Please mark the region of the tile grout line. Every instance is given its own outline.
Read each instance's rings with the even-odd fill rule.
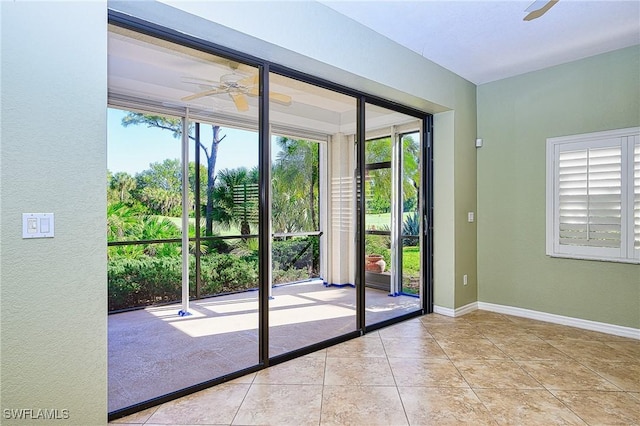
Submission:
[[[384,340],[380,334],[379,334],[381,342],[389,370],[392,378],[394,382],[395,389],[399,399],[405,418],[407,426],[411,424],[410,423],[404,402],[400,394],[397,381],[389,360],[389,354],[387,353],[387,349],[384,343]]]
[[[322,425],[322,416],[324,404],[324,397],[326,382],[327,367],[328,351],[327,349],[324,349],[324,364],[322,380],[322,388],[320,402],[320,410],[319,415],[318,426]]]
[[[233,423],[235,420],[250,391],[253,386],[258,373],[256,372],[254,373],[253,374],[253,378],[252,378],[242,399],[236,410],[234,415],[229,424],[229,426],[233,425]]]

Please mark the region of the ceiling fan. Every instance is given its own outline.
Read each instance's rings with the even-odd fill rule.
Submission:
[[[525,21],[530,21],[540,17],[544,14],[560,0],[537,0],[529,6],[524,12],[530,12],[522,19]]]
[[[181,98],[182,101],[190,101],[204,97],[222,94],[227,94],[233,101],[238,111],[243,112],[249,110],[249,105],[246,95],[251,96],[259,96],[258,75],[245,76],[235,71],[221,76],[218,82],[196,78],[188,78],[184,82],[198,84],[203,87],[210,87],[209,89]],[[285,105],[290,105],[292,100],[290,96],[281,93],[273,92],[269,92],[269,99]]]

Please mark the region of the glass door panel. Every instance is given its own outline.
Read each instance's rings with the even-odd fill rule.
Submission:
[[[212,54],[110,25],[109,32],[109,99],[112,104],[137,111],[110,110],[108,144],[110,178],[107,189],[109,200],[109,291],[110,297],[109,336],[109,412],[118,411],[258,364],[258,290],[258,270],[257,187],[259,98],[258,93],[258,68]]]
[[[395,318],[421,309],[421,292],[420,207],[418,195],[421,178],[419,157],[421,120],[368,103],[365,108],[365,118],[364,171],[364,215],[365,241],[363,258],[365,274],[365,324],[370,325]]]
[[[198,315],[202,315],[201,326],[206,336],[200,337],[207,348],[208,379],[224,376],[258,364],[259,288],[258,239],[259,235],[258,218],[258,132],[245,129],[240,129],[227,125],[223,126],[213,122],[198,121],[193,123],[194,135],[191,145],[194,156],[190,171],[190,182],[197,183],[193,222],[197,237],[192,240],[194,286],[191,293],[191,309]],[[252,115],[257,114],[257,106]]]
[[[420,148],[421,144],[420,131],[401,135],[402,153],[402,198],[401,203],[402,207],[401,254],[402,272],[399,293],[409,295],[420,296],[422,287],[421,283],[422,272],[421,227],[420,200],[419,196],[421,188],[422,174],[420,157]]]
[[[353,154],[356,110],[356,99],[273,73],[270,77],[271,159],[271,286],[269,320],[270,357],[282,355],[356,330],[355,290],[354,285],[355,259],[353,242],[345,244],[353,234]],[[337,259],[331,255],[335,251],[343,258]]]
[[[170,317],[178,318],[179,304],[182,292],[182,174],[181,141],[164,130],[146,126],[148,117],[140,113],[115,109],[108,109],[108,158],[107,207],[108,277],[108,371],[109,411],[117,410],[175,390],[175,384],[167,381],[167,377],[182,375],[181,371],[174,368],[181,361],[174,350],[190,339],[176,327],[177,323],[166,320]],[[182,120],[176,117],[156,116],[156,120],[176,129],[182,129]]]

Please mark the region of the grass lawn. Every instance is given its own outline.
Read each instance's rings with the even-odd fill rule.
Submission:
[[[411,246],[409,247],[404,247],[402,256],[403,260],[403,274],[419,274],[420,270],[420,250],[418,246]]]
[[[368,229],[373,225],[378,229],[380,229],[384,226],[391,226],[391,213],[383,213],[379,214],[366,214],[365,222]],[[408,217],[414,214],[414,212],[405,212],[403,215],[404,221]]]

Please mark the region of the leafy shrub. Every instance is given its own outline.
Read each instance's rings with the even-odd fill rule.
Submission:
[[[125,258],[111,259],[108,264],[108,288],[109,310],[114,310],[175,300],[179,298],[181,290],[181,278],[182,274],[181,259],[177,257],[148,257],[136,259]]]
[[[181,299],[182,263],[179,244],[166,244],[115,246],[109,248],[108,276],[109,311],[176,301]],[[223,293],[240,291],[258,287],[258,256],[256,250],[245,249],[244,251],[225,253],[212,252],[201,256],[201,297]],[[272,276],[275,283],[295,282],[317,276],[319,257],[319,242],[317,236],[283,241],[274,241],[273,248],[274,267]],[[195,295],[195,257],[190,257],[190,294]]]
[[[182,288],[182,268],[181,257],[149,257],[133,258],[121,258],[111,259],[108,264],[108,294],[110,311],[180,300]],[[212,254],[201,257],[201,295],[209,295],[250,289],[258,286],[258,265],[256,257],[240,257],[229,254]],[[195,270],[195,261],[192,257],[190,264],[190,290],[193,295],[195,284],[194,274]]]
[[[304,270],[312,274],[317,274],[319,267],[319,238],[311,236],[310,237],[282,240],[274,240],[272,246],[272,259],[274,266],[277,265],[281,269],[285,271],[292,269]]]
[[[201,257],[201,280],[202,286],[201,290],[203,295],[210,295],[214,294],[238,291],[258,287],[258,265],[257,258],[245,257],[240,257],[229,254],[216,254]]]
[[[310,274],[308,270],[304,269],[289,268],[285,270],[280,268],[279,264],[275,263],[273,268],[272,275],[272,279],[274,284],[290,283],[305,280],[317,275]]]

